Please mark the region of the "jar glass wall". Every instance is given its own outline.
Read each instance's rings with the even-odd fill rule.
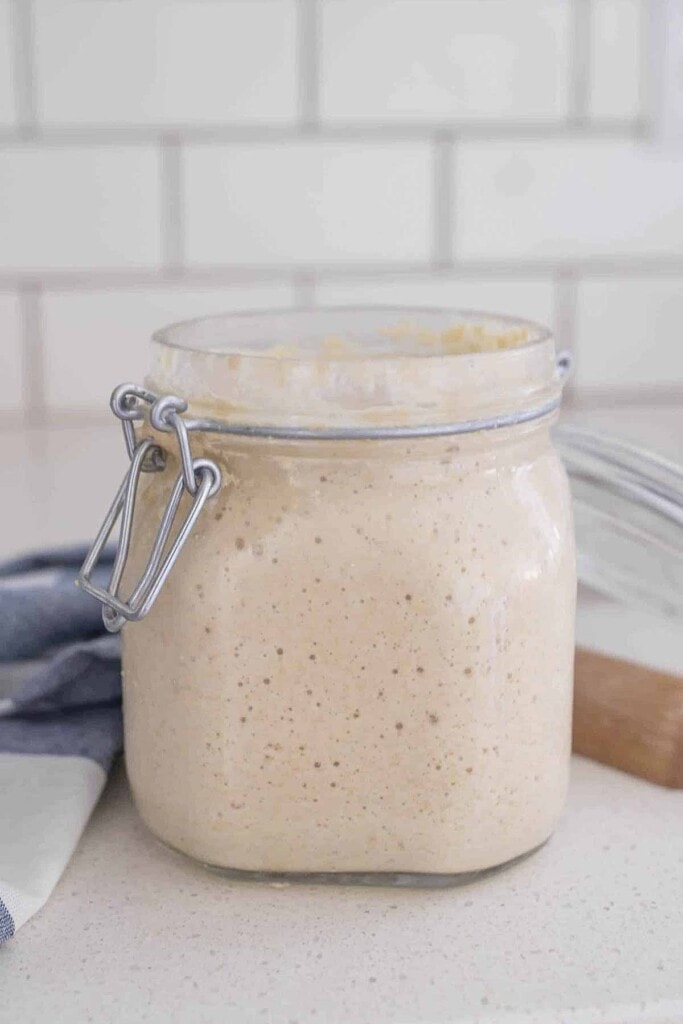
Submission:
[[[189,400],[192,450],[219,465],[224,485],[208,501],[148,617],[124,628],[124,708],[126,761],[136,803],[149,827],[168,844],[210,865],[244,871],[398,881],[458,877],[499,866],[541,845],[552,832],[564,802],[569,762],[575,590],[574,549],[567,478],[549,437],[561,388],[550,335],[530,323],[452,312],[358,310],[216,318],[171,328],[157,336],[148,388]],[[178,451],[147,423],[141,430],[168,449],[166,471],[142,476],[126,576],[133,580],[142,572],[180,466]]]

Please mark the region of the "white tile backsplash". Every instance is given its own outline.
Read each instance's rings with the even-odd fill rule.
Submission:
[[[22,409],[22,347],[20,302],[17,295],[12,293],[0,294],[0,412],[16,412]]]
[[[647,25],[660,0],[142,0],[0,0],[0,408],[4,422],[20,417],[24,400],[34,421],[47,401],[49,416],[103,410],[113,381],[143,372],[145,339],[160,323],[230,307],[287,305],[296,301],[474,307],[549,322],[578,355],[574,389],[601,401],[613,390],[683,386],[678,325],[683,315],[683,149],[643,135],[649,119],[658,122],[657,95],[647,91],[661,55]],[[31,291],[27,373],[22,368],[24,340],[17,292],[26,284]]]
[[[14,85],[12,22],[12,12],[10,0],[0,0],[0,125],[12,125],[16,118],[16,107]]]
[[[578,291],[577,327],[579,341],[576,362],[576,380],[580,390],[623,388],[635,390],[640,386],[663,385],[670,387],[683,384],[683,275],[660,279],[629,277],[622,279],[593,279],[582,282]],[[681,408],[681,428],[683,432],[683,402]]]
[[[384,305],[403,306],[408,305],[472,310],[526,317],[550,326],[554,326],[555,298],[553,281],[549,278],[510,280],[486,280],[452,277],[407,277],[366,281],[346,281],[322,282],[316,291],[316,304],[321,305]]]
[[[533,120],[559,119],[567,111],[571,0],[458,0],[454,3],[438,0],[323,0],[321,7],[322,29],[322,113],[329,120],[452,120],[477,118]]]
[[[141,146],[44,146],[29,144],[0,148],[0,268],[30,269],[49,268],[144,266],[157,263],[160,251],[159,158],[154,148]]]
[[[293,289],[286,285],[245,284],[240,286],[196,288],[176,287],[93,291],[89,293],[46,293],[43,298],[43,316],[46,371],[47,405],[52,412],[83,411],[106,414],[110,394],[116,384],[129,380],[140,383],[147,369],[148,353],[147,343],[153,331],[178,320],[242,309],[256,309],[291,306],[294,300]]]
[[[198,2],[194,0],[146,0],[142,3],[94,0],[37,0],[35,11],[38,102],[41,115],[47,123],[105,123],[262,122],[293,121],[297,107],[296,28],[296,0],[230,0],[226,2]]]
[[[221,263],[244,265],[387,262],[415,262],[428,260],[431,234],[432,194],[432,154],[425,143],[388,144],[381,142],[356,143],[325,141],[219,147],[201,145],[187,148],[184,165],[187,247],[188,260],[195,264]]]
[[[641,36],[645,15],[643,4],[649,0],[593,0],[591,8],[591,43],[589,73],[589,113],[596,118],[636,118],[641,112],[641,62],[646,56],[642,51]]]
[[[501,141],[463,143],[456,158],[457,256],[466,259],[507,259],[528,258],[561,260],[597,257],[683,255],[683,151],[667,151],[626,142],[606,140],[580,141],[567,139],[558,141],[532,141],[513,144]]]

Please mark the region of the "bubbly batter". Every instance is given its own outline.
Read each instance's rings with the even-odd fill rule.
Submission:
[[[565,473],[549,440],[550,416],[523,425],[456,436],[403,439],[282,441],[193,434],[193,451],[219,461],[225,485],[204,512],[148,619],[124,629],[124,695],[127,766],[137,805],[150,828],[169,844],[211,865],[268,872],[374,872],[463,873],[500,864],[541,844],[554,828],[565,798],[570,748],[575,572],[570,504]],[[179,465],[172,456],[167,472],[144,477],[135,526],[132,574],[141,571]]]

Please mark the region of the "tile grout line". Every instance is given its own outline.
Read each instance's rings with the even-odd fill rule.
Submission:
[[[320,9],[317,0],[298,0],[297,19],[297,51],[299,122],[299,127],[302,132],[307,134],[316,132],[319,128],[320,120]]]
[[[39,282],[25,282],[19,289],[19,297],[21,310],[22,352],[22,381],[24,420],[25,426],[40,426],[45,423],[47,414],[46,399],[45,358],[44,353],[42,311],[42,289]]]
[[[436,122],[427,120],[422,123],[402,122],[322,122],[312,115],[312,107],[309,120],[291,123],[257,124],[152,124],[144,126],[126,123],[105,125],[91,123],[30,126],[30,137],[38,139],[45,147],[75,146],[90,147],[158,145],[164,136],[175,135],[182,144],[195,144],[204,146],[234,144],[266,145],[276,143],[295,143],[313,132],[322,140],[367,143],[382,141],[387,143],[422,142],[427,144],[439,133],[456,135],[465,141],[550,141],[558,138],[575,139],[608,139],[631,140],[639,138],[642,132],[642,120],[637,118],[587,119],[527,122],[500,121]],[[0,146],[13,146],[26,140],[27,131],[2,127],[0,131]]]
[[[585,126],[589,120],[591,77],[590,69],[592,42],[592,10],[594,0],[574,0],[570,6],[572,22],[571,26],[569,60],[569,98],[568,119],[570,126]]]
[[[664,36],[663,11],[661,3],[652,3],[644,0],[639,9],[639,43],[638,60],[639,84],[638,107],[643,136],[649,139],[655,132],[660,119],[658,110],[660,97],[659,68],[655,67],[654,55],[656,46],[661,46]]]
[[[457,279],[518,280],[530,277],[551,279],[566,273],[587,277],[629,278],[639,276],[656,279],[679,278],[683,273],[683,255],[673,256],[594,258],[589,256],[572,259],[492,259],[453,261],[445,269],[436,268],[428,261],[408,263],[270,264],[245,266],[238,264],[198,264],[181,268],[183,279],[192,285],[209,287],[217,283],[226,286],[246,283],[287,283],[302,275],[313,275],[323,280],[367,280],[408,277],[452,276]],[[140,288],[163,285],[165,281],[163,268],[151,267],[61,270],[46,268],[40,272],[41,287],[46,291],[61,291]],[[0,271],[0,292],[14,292],[36,281],[37,271]]]
[[[11,9],[13,32],[13,62],[14,80],[19,128],[19,135],[23,140],[33,138],[36,132],[37,118],[37,108],[35,88],[35,52],[34,9],[33,0],[14,0]]]
[[[159,150],[160,156],[160,213],[161,257],[164,275],[175,278],[181,274],[184,264],[185,234],[184,227],[182,145],[178,136],[173,133],[168,133],[162,136]]]
[[[574,267],[565,267],[554,273],[554,305],[553,314],[556,342],[558,351],[568,351],[572,360],[572,371],[566,386],[566,401],[568,406],[573,406],[578,389],[576,380],[577,376],[578,349],[576,336],[579,274]]]
[[[569,404],[573,410],[586,410],[604,408],[620,408],[634,406],[657,409],[669,405],[679,407],[683,402],[683,385],[652,384],[650,385],[633,385],[613,387],[597,385],[588,385],[574,391]]]
[[[432,254],[433,267],[442,270],[452,268],[454,259],[455,202],[454,189],[455,140],[450,133],[440,133],[435,138],[433,144],[433,215]]]

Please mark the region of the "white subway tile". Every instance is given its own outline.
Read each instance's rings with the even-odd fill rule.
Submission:
[[[333,120],[505,119],[556,119],[567,110],[570,8],[569,0],[459,0],[452,2],[437,0],[328,0],[322,4],[322,108],[324,117]]]
[[[551,278],[490,280],[450,277],[446,278],[412,277],[355,281],[338,281],[321,283],[316,292],[316,305],[376,305],[442,307],[525,317],[552,326],[554,317],[554,287]]]
[[[472,258],[517,258],[561,259],[571,257],[683,254],[683,153],[667,152],[639,144],[609,140],[581,141],[568,139],[556,141],[504,142],[474,142],[462,144],[455,159],[456,249],[458,256]]]
[[[296,14],[294,0],[233,0],[221,3],[192,0],[147,0],[143,3],[113,3],[109,0],[39,0],[36,9],[37,73],[39,105],[43,119],[52,123],[114,122],[143,123],[281,121],[295,118],[297,97],[296,60]]]
[[[14,89],[12,32],[13,34],[13,16],[9,0],[0,0],[0,125],[12,125],[16,118],[16,107]]]
[[[220,288],[159,288],[143,290],[98,291],[86,293],[45,293],[43,307],[46,389],[48,406],[54,411],[79,411],[106,412],[109,396],[114,386],[124,380],[141,381],[147,369],[148,353],[147,343],[153,331],[174,321],[238,309],[287,307],[293,305],[293,291],[289,285],[244,284],[239,286]]]
[[[0,151],[0,222],[4,226],[0,236],[0,266],[7,268],[34,268],[103,267],[154,264],[159,260],[159,166],[157,153],[153,148],[116,146],[88,147],[61,146],[44,148],[27,144]]]
[[[590,91],[589,96],[589,113],[596,118],[636,118],[640,112],[641,75],[646,71],[641,66],[641,41],[644,16],[640,0],[593,0],[591,7],[591,46],[589,70]]]
[[[324,263],[425,261],[430,246],[432,161],[428,145],[420,143],[390,144],[381,142],[351,143],[330,142],[191,147],[186,153],[184,172],[188,257],[191,262],[260,265],[279,263]]]
[[[14,294],[0,293],[0,411],[18,411],[22,406],[22,354],[21,315],[18,297]]]
[[[630,277],[617,279],[589,279],[582,282],[578,291],[576,380],[578,388],[636,388],[640,385],[683,385],[683,279],[676,277],[660,279]]]

